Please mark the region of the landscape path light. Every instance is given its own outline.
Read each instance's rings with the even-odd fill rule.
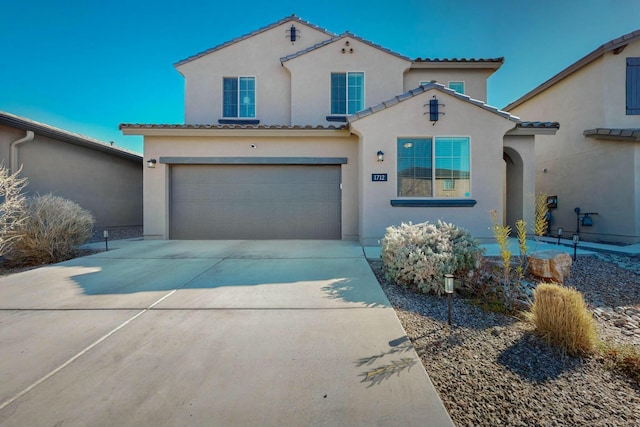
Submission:
[[[576,262],[577,252],[577,247],[579,240],[579,235],[577,234],[573,234],[573,238],[574,252],[573,259],[574,263]]]
[[[451,297],[453,292],[454,284],[454,276],[451,274],[445,274],[444,277],[444,289],[448,296],[448,325],[451,326],[451,313],[452,315]]]
[[[563,228],[562,227],[558,227],[557,232],[558,241],[557,244],[560,245],[560,240],[562,236],[563,232]]]

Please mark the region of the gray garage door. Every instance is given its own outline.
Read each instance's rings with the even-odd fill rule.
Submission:
[[[173,165],[170,174],[170,239],[341,239],[341,169],[338,165]]]

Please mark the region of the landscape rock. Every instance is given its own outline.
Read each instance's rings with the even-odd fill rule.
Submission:
[[[535,276],[547,279],[552,279],[559,284],[563,284],[565,279],[569,276],[572,263],[571,257],[566,253],[554,250],[548,250],[544,251],[538,251],[531,253],[528,257],[529,272]]]

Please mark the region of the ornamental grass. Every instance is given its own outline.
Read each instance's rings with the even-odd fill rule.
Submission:
[[[574,289],[550,283],[540,283],[534,291],[534,302],[528,315],[535,327],[536,333],[543,337],[551,345],[558,346],[567,354],[574,356],[587,356],[595,352],[598,341],[595,323],[591,314],[588,310],[581,293]]]

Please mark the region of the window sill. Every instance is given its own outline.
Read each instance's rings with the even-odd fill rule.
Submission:
[[[454,199],[450,200],[444,199],[433,200],[413,199],[397,199],[390,201],[392,207],[472,207],[476,205],[477,201],[472,199]]]
[[[330,122],[347,122],[347,117],[345,116],[341,116],[329,115],[331,116],[326,116],[326,120]]]
[[[257,119],[219,119],[217,124],[226,125],[258,125],[261,121]]]

